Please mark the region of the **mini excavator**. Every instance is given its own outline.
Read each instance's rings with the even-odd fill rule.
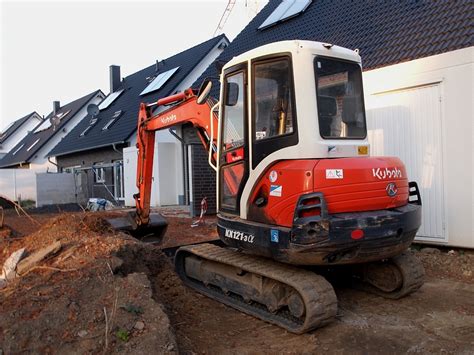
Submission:
[[[139,110],[137,143],[138,151],[136,210],[133,216],[133,230],[147,230],[154,226],[162,229],[166,223],[149,211],[155,136],[155,131],[183,124],[192,124],[208,153],[209,163],[216,173],[218,234],[225,247],[207,243],[179,247],[175,256],[175,268],[185,284],[203,294],[246,313],[296,333],[303,333],[326,324],[336,316],[337,300],[333,287],[322,275],[314,271],[314,266],[329,267],[347,264],[353,278],[364,289],[384,297],[398,299],[419,289],[423,285],[424,271],[420,262],[407,251],[421,225],[421,200],[417,184],[408,180],[404,164],[397,157],[370,157],[363,96],[361,59],[357,52],[327,43],[295,40],[278,42],[262,46],[235,57],[224,66],[220,78],[220,101],[209,98],[212,82],[206,79],[198,92],[189,89],[150,104],[142,103]],[[152,114],[155,107],[173,104],[157,114]]]

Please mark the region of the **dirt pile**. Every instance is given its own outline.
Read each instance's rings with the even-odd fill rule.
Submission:
[[[43,260],[21,276],[10,282],[6,288],[0,291],[0,350],[7,354],[24,352],[43,353],[116,353],[176,352],[178,348],[167,316],[159,303],[152,299],[152,288],[146,274],[139,269],[146,271],[146,266],[132,265],[136,260],[132,255],[140,250],[153,250],[153,258],[165,258],[162,254],[151,246],[140,243],[130,237],[112,230],[99,214],[64,214],[52,219],[35,232],[22,238],[3,238],[0,242],[0,265],[13,252],[24,247],[30,255],[44,247],[59,241],[61,250]]]

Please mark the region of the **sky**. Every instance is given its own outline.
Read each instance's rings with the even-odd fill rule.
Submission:
[[[194,0],[88,1],[63,0],[59,1],[42,1],[0,0],[0,131],[13,121],[35,111],[46,116],[52,111],[52,101],[59,100],[63,105],[98,89],[108,95],[109,87],[109,66],[113,64],[120,65],[122,78],[169,56],[212,38],[229,0]],[[231,41],[269,0],[237,0],[223,30]]]

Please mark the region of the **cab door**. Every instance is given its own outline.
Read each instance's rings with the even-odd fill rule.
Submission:
[[[247,73],[246,64],[241,64],[228,69],[224,72],[221,126],[219,169],[219,211],[239,215],[240,213],[240,200],[243,188],[247,179],[248,173],[248,146],[247,123]]]

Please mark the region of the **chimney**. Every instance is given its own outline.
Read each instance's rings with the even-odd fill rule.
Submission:
[[[56,115],[60,108],[60,101],[53,101],[53,115]]]
[[[110,93],[117,91],[119,88],[121,83],[120,74],[120,66],[115,65],[111,65],[109,68],[110,78]]]

